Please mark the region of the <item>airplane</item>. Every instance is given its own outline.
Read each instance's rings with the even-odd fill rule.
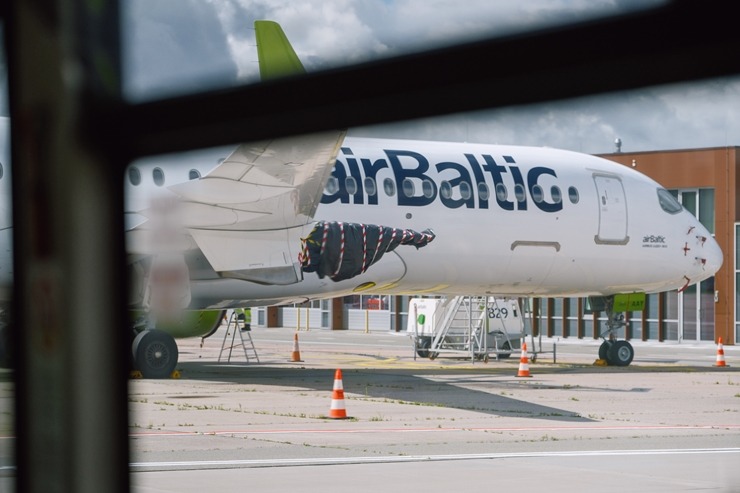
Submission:
[[[615,333],[623,324],[616,301],[619,296],[683,289],[714,275],[723,262],[723,253],[707,229],[658,183],[635,170],[598,157],[553,148],[349,137],[343,129],[163,157],[139,160],[128,167],[126,175],[126,236],[131,284],[130,305],[136,321],[132,335],[132,362],[144,377],[165,378],[173,372],[179,359],[175,338],[211,335],[218,327],[226,309],[291,304],[358,293],[386,295],[455,295],[466,294],[524,297],[588,297],[600,301],[609,318],[598,356],[618,366],[630,365],[635,353],[629,341],[617,340]],[[305,72],[280,25],[271,21],[255,21],[261,78],[266,80]]]

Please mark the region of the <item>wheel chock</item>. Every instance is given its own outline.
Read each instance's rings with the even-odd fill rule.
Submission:
[[[143,377],[141,371],[137,370],[132,370],[130,373],[130,378],[133,379],[142,379]]]
[[[175,370],[170,374],[170,378],[173,379],[180,379],[181,377],[181,373],[179,370]]]
[[[604,359],[598,359],[592,364],[595,366],[608,366],[608,361]]]

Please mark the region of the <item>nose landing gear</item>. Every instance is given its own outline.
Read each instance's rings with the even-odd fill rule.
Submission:
[[[599,360],[605,360],[609,365],[616,366],[629,366],[634,357],[634,350],[632,345],[626,340],[617,340],[615,333],[618,329],[626,325],[623,313],[615,313],[613,308],[614,304],[614,296],[603,297],[603,309],[607,314],[607,330],[600,335],[604,340],[599,349]]]

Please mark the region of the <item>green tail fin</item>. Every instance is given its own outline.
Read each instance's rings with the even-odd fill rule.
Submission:
[[[261,20],[254,23],[255,28],[260,74],[262,81],[294,75],[304,74],[305,70],[280,25],[275,22]]]

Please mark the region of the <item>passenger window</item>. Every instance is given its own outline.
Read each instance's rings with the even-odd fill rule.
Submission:
[[[196,169],[191,169],[189,172],[189,180],[196,180],[200,178],[201,176],[200,172]]]
[[[467,200],[472,196],[472,191],[470,185],[466,182],[461,182],[459,186],[462,199]]]
[[[481,182],[479,183],[478,184],[478,194],[480,199],[483,200],[488,200],[490,195],[488,186],[485,183]]]
[[[364,184],[365,190],[369,196],[375,196],[377,193],[377,189],[375,180],[372,178],[366,177],[363,182]]]
[[[562,196],[560,188],[557,186],[552,186],[551,189],[551,194],[553,203],[557,204],[561,202],[562,200]]]
[[[128,176],[129,180],[132,185],[136,186],[140,185],[141,181],[141,174],[138,168],[134,166],[130,166],[128,170]]]
[[[153,169],[152,173],[152,177],[155,184],[155,185],[159,186],[163,186],[165,182],[165,177],[164,173],[162,169],[158,167],[157,167]]]
[[[325,187],[325,193],[332,195],[338,192],[339,188],[339,186],[338,179],[334,176],[330,176]]]
[[[452,188],[449,182],[447,181],[443,181],[440,185],[440,194],[444,199],[448,199],[451,198],[452,194]]]
[[[506,186],[502,183],[498,183],[495,188],[497,200],[501,202],[503,202],[507,201],[508,195],[508,191]]]
[[[392,179],[389,178],[385,178],[383,184],[384,190],[387,196],[391,197],[395,195],[396,192],[395,185]]]
[[[568,188],[568,191],[569,199],[572,204],[577,204],[579,201],[579,194],[576,188],[572,186]]]
[[[532,196],[533,200],[537,203],[541,203],[544,199],[544,193],[542,188],[540,185],[536,185],[532,187]]]
[[[407,179],[404,179],[402,184],[403,190],[404,195],[407,197],[413,197],[415,194],[415,188],[413,183],[410,179],[406,178]]]
[[[346,190],[348,194],[353,194],[357,193],[358,188],[356,179],[353,177],[347,177],[345,181]]]
[[[662,209],[670,214],[675,214],[681,211],[683,208],[682,206],[671,193],[666,190],[661,188],[657,190],[660,205]]]
[[[514,192],[517,202],[523,202],[527,199],[526,198],[524,187],[520,184],[516,184],[514,188]]]
[[[2,163],[0,163],[0,179],[2,179],[4,175],[4,169]]]
[[[434,195],[434,187],[433,183],[429,180],[423,180],[422,185],[422,192],[425,198],[432,198]]]

